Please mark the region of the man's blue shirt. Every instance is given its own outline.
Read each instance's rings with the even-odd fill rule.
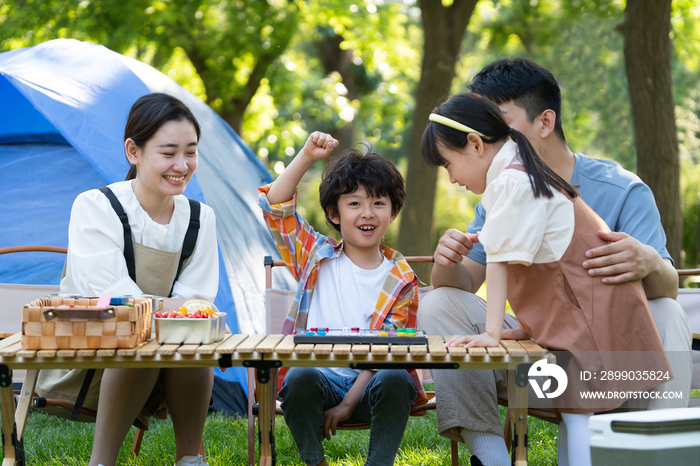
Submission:
[[[582,199],[603,219],[612,231],[626,233],[643,243],[654,247],[663,258],[671,259],[666,249],[666,238],[652,191],[639,177],[623,168],[617,162],[591,158],[575,153],[575,167],[570,181],[579,191]],[[481,230],[485,219],[485,211],[480,202],[475,209],[475,217],[467,229],[468,233],[475,233]],[[482,264],[486,264],[486,255],[480,243],[475,243],[468,257]]]

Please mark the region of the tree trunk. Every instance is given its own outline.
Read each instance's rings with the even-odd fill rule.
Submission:
[[[424,37],[424,44],[421,77],[416,94],[412,128],[408,143],[408,169],[406,179],[407,198],[401,219],[398,243],[398,249],[405,255],[432,255],[434,248],[432,238],[433,214],[437,180],[437,169],[429,167],[423,162],[420,151],[420,142],[430,113],[449,96],[451,84],[455,75],[455,67],[464,34],[474,8],[478,0],[455,0],[450,7],[443,6],[442,2],[433,0],[420,0]],[[419,265],[413,267],[421,280],[428,283],[430,278],[430,266]]]
[[[681,268],[682,228],[679,152],[674,112],[674,100],[672,95],[670,21],[672,0],[628,0],[625,12],[625,21],[620,27],[624,40],[624,50],[625,64],[628,80],[637,155],[637,173],[653,191],[667,238],[667,248],[677,266]]]
[[[357,87],[354,76],[352,72],[353,62],[352,64],[353,53],[352,49],[342,49],[341,45],[344,40],[343,36],[333,33],[329,34],[325,31],[319,44],[321,62],[326,75],[337,71],[342,78],[342,82],[348,91],[346,97],[349,102],[362,97]],[[339,144],[333,153],[341,154],[344,150],[355,147],[356,119],[340,127],[334,128],[329,131],[332,137],[338,140]]]

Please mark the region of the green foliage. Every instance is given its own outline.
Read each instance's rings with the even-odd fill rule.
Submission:
[[[95,42],[155,66],[203,99],[233,126],[272,171],[283,169],[313,130],[333,132],[353,141],[367,140],[375,150],[402,165],[407,152],[406,143],[412,123],[414,93],[419,80],[423,37],[418,3],[410,1],[362,0],[125,0],[7,0],[0,3],[0,50],[10,50],[61,37]],[[526,56],[552,71],[561,84],[563,101],[562,118],[569,147],[585,155],[613,159],[634,172],[636,159],[621,36],[615,29],[624,20],[624,0],[482,0],[477,3],[462,49],[452,92],[465,91],[464,83],[487,63],[503,56]],[[682,168],[685,267],[698,264],[698,151],[700,88],[700,6],[694,0],[675,0],[672,12],[674,58],[672,68]],[[434,243],[449,226],[465,230],[478,197],[462,195],[441,178],[437,193]],[[328,43],[351,56],[350,69],[343,73],[328,67]],[[327,229],[321,212],[310,215],[322,231]],[[397,221],[386,238],[390,246],[397,236]]]
[[[377,6],[369,2],[337,0],[333,1],[308,1],[301,6],[301,17],[296,34],[286,52],[268,68],[267,81],[252,103],[244,125],[244,131],[252,149],[268,162],[268,166],[274,170],[276,161],[286,165],[301,147],[310,133],[316,130],[330,132],[351,124],[355,127],[354,139],[369,141],[377,151],[398,161],[403,152],[402,144],[412,109],[411,94],[418,75],[420,30],[417,19],[405,5],[391,4]],[[322,49],[326,41],[335,34],[342,39],[339,48],[353,53],[349,72],[354,81],[352,86],[344,81],[337,71],[327,73],[324,66]],[[356,96],[351,95],[348,88],[354,89]]]
[[[175,69],[173,65],[182,64],[185,55],[204,86],[194,91],[234,126],[237,112],[241,115],[255,93],[267,67],[286,47],[296,29],[298,9],[293,1],[281,0],[247,2],[240,0],[226,2],[218,0],[126,0],[118,2],[106,0],[19,0],[4,7],[0,22],[8,37],[2,43],[3,50],[36,44],[53,38],[74,38],[99,43],[113,50],[131,55],[160,69],[166,66],[165,73]],[[183,81],[174,73],[168,74],[183,84],[191,84],[195,76],[191,71],[183,73]]]

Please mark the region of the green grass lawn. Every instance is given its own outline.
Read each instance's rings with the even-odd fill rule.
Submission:
[[[30,417],[24,441],[28,466],[49,465],[85,465],[89,459],[94,425],[68,421],[34,411]],[[395,465],[405,466],[424,465],[441,466],[450,466],[450,442],[437,434],[435,411],[431,411],[426,416],[410,418]],[[208,417],[205,429],[205,445],[210,466],[247,465],[247,421],[212,413]],[[175,451],[170,420],[158,420],[152,419],[151,428],[146,434],[140,455],[132,459],[129,454],[134,432],[133,427],[120,452],[118,464],[160,466],[173,464]],[[334,466],[363,466],[368,444],[369,430],[341,431],[331,441],[324,444],[329,463]],[[555,465],[558,426],[530,418],[529,427],[529,465]],[[298,458],[296,448],[282,418],[278,416],[275,424],[277,465],[304,465]],[[460,444],[460,465],[469,465],[469,454],[464,445]]]

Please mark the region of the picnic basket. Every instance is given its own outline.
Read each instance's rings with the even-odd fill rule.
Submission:
[[[72,298],[51,297],[34,300],[22,308],[22,348],[38,350],[118,349],[135,347],[150,337],[153,308],[152,298],[129,298],[129,305],[113,305],[103,308],[97,307],[98,298]]]

